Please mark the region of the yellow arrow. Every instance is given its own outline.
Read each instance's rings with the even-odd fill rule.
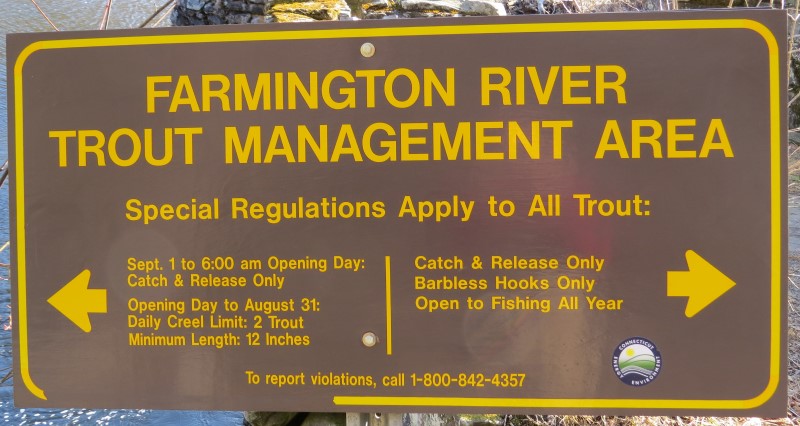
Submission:
[[[92,327],[89,318],[89,313],[107,313],[107,295],[105,289],[89,289],[88,287],[91,274],[89,270],[84,270],[67,284],[47,300],[48,302],[85,332],[90,332]]]
[[[688,250],[685,255],[689,271],[667,271],[667,297],[689,297],[684,315],[691,318],[708,306],[737,284],[729,278],[694,251]]]

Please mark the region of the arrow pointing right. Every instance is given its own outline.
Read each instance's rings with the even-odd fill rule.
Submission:
[[[695,252],[689,249],[685,255],[689,271],[667,271],[667,297],[688,297],[685,313],[686,317],[691,318],[708,306],[737,284]]]
[[[88,289],[91,274],[89,270],[85,270],[80,273],[56,293],[48,299],[48,302],[85,332],[89,333],[92,329],[88,313],[107,313],[107,293],[105,289]]]

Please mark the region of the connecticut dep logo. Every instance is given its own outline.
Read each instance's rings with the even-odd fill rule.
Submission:
[[[626,384],[633,386],[642,386],[650,383],[657,377],[661,370],[662,362],[660,353],[654,344],[650,341],[644,338],[638,337],[633,337],[622,342],[615,350],[612,363],[614,371],[619,379]]]

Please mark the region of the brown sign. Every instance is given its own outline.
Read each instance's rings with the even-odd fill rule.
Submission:
[[[9,37],[15,365],[15,405],[22,407],[68,406],[297,411],[380,411],[699,414],[783,416],[786,408],[785,321],[785,12],[752,11],[391,21],[15,35]]]

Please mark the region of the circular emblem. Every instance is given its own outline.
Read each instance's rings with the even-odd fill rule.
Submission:
[[[624,341],[615,348],[612,362],[613,368],[617,376],[620,380],[628,385],[635,386],[642,386],[650,383],[657,377],[661,370],[662,362],[660,353],[654,344],[647,339],[640,337],[634,337]]]

